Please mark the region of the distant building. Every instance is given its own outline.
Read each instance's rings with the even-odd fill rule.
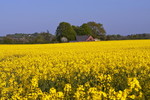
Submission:
[[[95,40],[92,36],[88,35],[82,35],[80,36],[76,36],[76,40],[77,42],[86,41],[95,41]]]

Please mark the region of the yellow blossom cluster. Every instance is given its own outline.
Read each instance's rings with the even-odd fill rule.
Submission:
[[[42,44],[32,45],[28,44],[24,45],[0,45],[0,100],[150,100],[150,40],[125,40],[123,41],[110,41],[88,42],[69,43],[55,44]]]

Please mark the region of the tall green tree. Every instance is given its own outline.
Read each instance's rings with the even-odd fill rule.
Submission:
[[[87,23],[92,30],[92,33],[98,35],[102,35],[106,34],[106,32],[103,26],[104,25],[99,23],[93,22],[89,22]]]
[[[92,35],[92,31],[90,27],[88,26],[89,25],[85,23],[83,24],[79,27],[80,26],[72,26],[75,31],[77,35]]]
[[[89,28],[88,24],[82,24],[80,27],[82,31],[81,35],[92,35],[92,31],[90,27]]]
[[[87,22],[89,23],[85,23],[80,26],[72,26],[75,31],[77,35],[90,35],[94,37],[94,38],[98,38],[102,40],[105,40],[106,38],[106,32],[102,24],[94,22]]]
[[[72,25],[72,27],[76,33],[76,35],[79,35],[82,30],[81,29],[79,26]]]
[[[90,27],[92,31],[92,35],[95,37],[99,38],[103,40],[105,40],[106,36],[106,32],[103,26],[104,25],[99,23],[93,22],[89,22],[87,23],[89,27]]]
[[[58,42],[59,40],[60,42],[62,37],[66,37],[68,40],[69,41],[76,40],[76,33],[73,28],[69,23],[65,22],[61,22],[57,28],[56,32],[56,36],[58,40]]]

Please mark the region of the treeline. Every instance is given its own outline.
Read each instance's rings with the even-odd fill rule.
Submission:
[[[150,39],[150,33],[145,33],[141,34],[133,34],[125,36],[119,35],[120,34],[108,35],[106,36],[106,40],[130,40],[143,39]]]
[[[29,34],[21,33],[9,34],[4,37],[0,37],[0,43],[3,44],[32,44],[49,43],[66,42],[72,41],[76,41],[76,36],[79,35],[90,35],[94,37],[95,38],[102,39],[100,40],[105,40],[106,38],[106,33],[105,29],[104,29],[102,24],[94,22],[83,23],[81,26],[70,25],[72,24],[65,22],[61,22],[58,26],[56,30],[55,35],[54,35],[50,33],[48,32],[50,31],[45,32]]]
[[[0,37],[0,43],[3,44],[37,44],[48,43],[52,43],[56,41],[55,36],[51,34],[48,32],[42,32],[40,33],[27,34],[23,33],[9,34],[4,37]]]
[[[71,25],[70,23],[65,22],[61,22],[58,26],[56,30],[55,35],[52,34],[48,32],[50,31],[37,33],[28,34],[22,33],[9,34],[3,37],[0,37],[0,43],[3,44],[35,44],[50,43],[67,42],[72,41],[76,41],[76,36],[83,35],[89,35],[98,40],[121,40],[138,39],[150,39],[150,34],[146,33],[140,34],[135,34],[124,36],[118,34],[110,35],[106,35],[106,32],[103,26],[103,24],[94,22],[90,22],[84,23],[80,26]]]
[[[84,23],[80,26],[71,25],[70,23],[65,22],[61,22],[57,28],[56,33],[56,37],[59,42],[60,42],[64,41],[62,39],[66,38],[66,41],[74,41],[76,40],[76,36],[79,35],[89,35],[95,38],[102,40],[106,40],[106,32],[103,26],[103,24],[98,23],[94,22],[90,22]]]

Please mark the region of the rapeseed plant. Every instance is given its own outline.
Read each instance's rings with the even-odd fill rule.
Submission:
[[[0,45],[0,100],[63,100],[126,100],[131,99],[146,100],[150,99],[149,93],[150,95],[150,40],[127,40],[125,41],[119,41],[89,42],[85,42],[57,44],[21,45]]]

